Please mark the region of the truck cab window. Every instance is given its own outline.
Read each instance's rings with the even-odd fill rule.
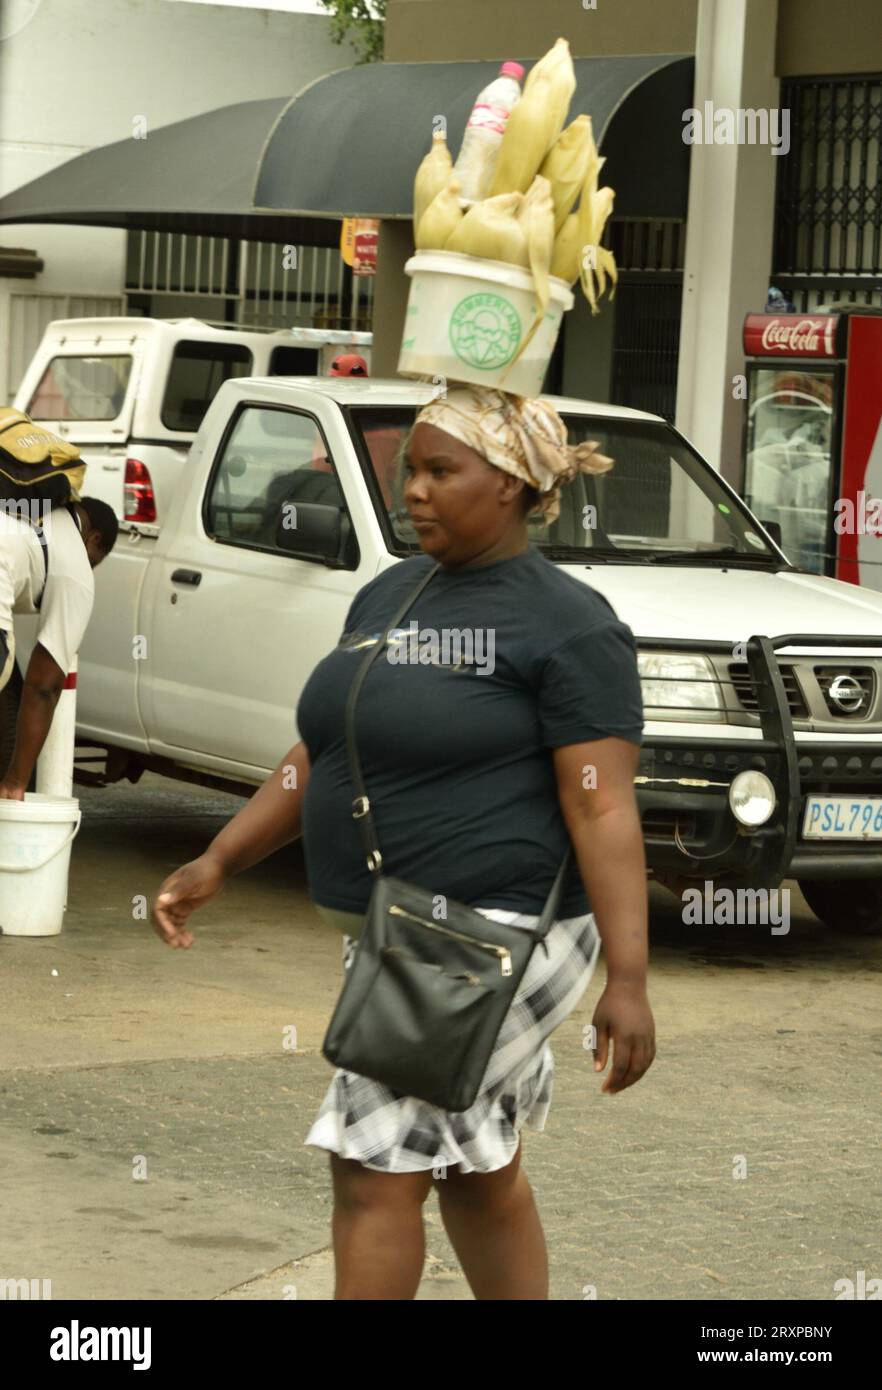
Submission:
[[[253,363],[252,352],[243,344],[187,341],[176,343],[165,389],[161,411],[162,423],[170,430],[196,432],[209,405],[220,387],[228,378],[246,376],[251,372]]]
[[[312,558],[298,548],[298,530],[305,536],[307,529],[297,511],[305,505],[339,513],[348,520],[342,491],[328,453],[328,448],[314,418],[291,410],[247,406],[239,415],[218,462],[208,489],[205,514],[206,528],[215,540]],[[309,521],[322,521],[322,515],[310,510]]]

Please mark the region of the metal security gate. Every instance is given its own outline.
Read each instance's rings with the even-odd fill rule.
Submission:
[[[792,145],[788,154],[779,158],[772,282],[803,312],[836,301],[882,305],[882,84],[882,75],[864,75],[852,77],[788,79],[782,83],[781,105],[791,112]]]
[[[6,338],[6,403],[12,400],[48,324],[57,319],[104,316],[120,316],[124,311],[123,296],[96,296],[14,292],[9,295],[9,320]]]
[[[353,276],[336,248],[234,240],[188,234],[134,230],[128,233],[126,267],[126,295],[134,311],[165,317],[178,301],[194,301],[200,317],[247,326],[272,329],[296,326],[371,330],[373,278]],[[194,312],[193,304],[182,307],[182,312]]]
[[[620,219],[611,223],[611,244],[619,269],[619,282],[613,306],[615,312],[610,399],[613,403],[654,413],[672,420],[675,415],[686,223],[679,219]]]

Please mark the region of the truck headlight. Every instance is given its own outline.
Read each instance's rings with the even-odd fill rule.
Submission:
[[[771,817],[776,805],[776,795],[773,784],[765,774],[757,770],[744,770],[733,778],[728,795],[729,803],[733,814],[740,823],[749,827],[756,827],[763,824]]]
[[[641,679],[644,704],[644,714],[647,719],[673,719],[688,722],[725,722],[721,689],[710,661],[700,654],[684,653],[640,652],[638,656],[638,669]]]

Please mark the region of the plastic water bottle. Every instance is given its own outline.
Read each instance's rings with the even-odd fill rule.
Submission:
[[[508,119],[521,94],[520,80],[524,74],[524,68],[516,62],[504,62],[501,67],[499,76],[479,93],[468,121],[454,171],[460,182],[460,202],[471,203],[486,196]]]

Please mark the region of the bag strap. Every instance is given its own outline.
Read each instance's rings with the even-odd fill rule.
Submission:
[[[351,776],[356,795],[352,803],[353,818],[358,822],[368,869],[375,878],[382,878],[382,856],[365,784],[355,736],[354,717],[358,695],[371,666],[385,648],[389,633],[395,629],[440,568],[437,562],[410,593],[381,636],[362,661],[349,689],[345,712],[345,731],[347,752]],[[537,939],[544,939],[555,919],[572,853],[572,845],[568,844],[534,933]]]
[[[437,563],[419,581],[381,636],[362,661],[350,687],[347,699],[345,715],[346,746],[352,780],[356,795],[352,803],[352,816],[358,821],[368,868],[376,877],[381,876],[382,858],[362,772],[354,731],[354,713],[359,692],[370,667],[384,649],[389,633],[395,629],[441,566]]]
[[[35,601],[36,610],[40,611],[45,591],[45,586],[49,576],[49,547],[43,523],[45,515],[41,515],[40,522],[31,526],[35,532],[42,551],[44,564],[44,584],[39,596]],[[73,503],[69,501],[61,505],[68,513],[74,521],[81,534],[81,527],[75,512]],[[56,509],[50,507],[50,511]]]

